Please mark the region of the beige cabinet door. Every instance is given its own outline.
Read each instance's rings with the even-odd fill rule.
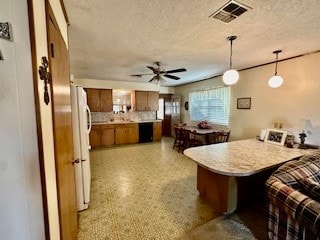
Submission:
[[[153,111],[157,111],[159,107],[159,93],[157,92],[153,92],[149,91],[148,94],[148,110]]]
[[[154,122],[153,125],[153,139],[154,143],[156,141],[160,141],[162,136],[162,122]]]
[[[127,143],[138,143],[139,139],[137,138],[139,137],[138,126],[137,124],[132,124],[132,126],[128,127],[127,130]]]
[[[113,105],[112,94],[112,90],[110,89],[101,89],[100,92],[100,100],[101,112],[109,112],[113,111]]]
[[[127,138],[126,133],[127,129],[123,127],[116,127],[115,130],[115,140],[116,144],[123,144],[127,143]]]
[[[102,125],[101,128],[101,146],[107,146],[114,145],[115,141],[115,131],[114,126],[106,125]]]
[[[85,88],[87,95],[87,102],[89,107],[92,112],[99,112],[101,111],[100,102],[100,90],[98,89],[93,89],[87,88],[86,90]]]
[[[92,148],[96,148],[101,146],[101,135],[100,137],[101,133],[100,126],[92,126],[89,136],[89,144],[90,144]]]
[[[148,92],[146,91],[135,91],[135,99],[136,107],[136,111],[144,111],[148,110],[148,102],[147,104],[148,98]]]

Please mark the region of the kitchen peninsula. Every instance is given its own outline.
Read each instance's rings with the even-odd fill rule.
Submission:
[[[295,148],[288,148],[259,141],[255,139],[243,140],[203,146],[186,149],[183,153],[198,164],[197,175],[197,188],[201,196],[209,205],[220,213],[232,213],[240,206],[244,205],[253,195],[257,191],[264,192],[264,180],[268,176],[269,172],[285,162],[300,157],[309,151]]]

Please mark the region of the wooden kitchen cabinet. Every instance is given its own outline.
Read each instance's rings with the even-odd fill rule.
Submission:
[[[110,125],[101,125],[100,129],[101,135],[101,146],[107,146],[114,145],[115,143],[115,136],[114,132],[115,132],[114,126]]]
[[[109,112],[113,111],[113,107],[112,90],[110,89],[101,89],[100,92],[100,102],[101,112]]]
[[[154,143],[156,141],[161,141],[162,135],[162,122],[154,122],[153,125],[153,139]]]
[[[100,112],[100,90],[98,89],[85,89],[85,90],[87,94],[87,103],[89,107],[92,112]]]
[[[89,143],[91,146],[91,148],[96,148],[101,146],[100,127],[101,126],[97,126],[93,125],[91,128],[91,130],[89,136]]]
[[[118,144],[134,143],[138,143],[139,132],[138,131],[138,124],[131,123],[133,124],[119,124],[115,126],[115,143]]]
[[[93,125],[91,129],[91,131],[89,135],[89,141],[92,148],[96,148],[103,147],[107,146],[114,145],[115,141],[114,131],[114,126],[112,125]]]
[[[113,111],[112,92],[112,90],[110,89],[96,89],[86,88],[87,97],[88,105],[91,111],[94,112],[109,112]]]
[[[156,111],[158,110],[159,100],[159,94],[158,92],[146,91],[135,91],[135,110],[138,111]]]

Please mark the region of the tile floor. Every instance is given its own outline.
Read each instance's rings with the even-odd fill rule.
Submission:
[[[173,142],[172,138],[163,138],[162,142],[120,146],[91,151],[91,170],[92,174],[91,203],[89,209],[80,212],[78,240],[124,239],[174,239],[182,236],[189,230],[218,216],[199,196],[196,187],[196,164],[180,153],[172,149]]]

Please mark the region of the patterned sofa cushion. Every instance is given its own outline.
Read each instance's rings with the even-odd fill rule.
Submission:
[[[302,190],[305,194],[309,196],[313,199],[320,202],[320,184],[316,182],[309,178],[303,178],[298,181],[301,185],[302,186]]]
[[[270,176],[266,183],[266,187],[269,203],[269,212],[268,235],[269,239],[283,239],[308,240],[315,239],[320,240],[320,202],[310,196],[310,191],[303,188],[308,187],[303,185],[306,181],[317,184],[320,184],[320,151],[317,151],[302,157],[298,160],[294,160],[283,165]]]
[[[308,178],[316,182],[320,183],[320,151],[315,151],[315,152],[305,155],[298,160],[292,161],[285,164],[278,168],[272,175],[272,176],[276,178],[281,182],[291,187],[296,190],[301,190],[301,185],[299,182],[300,179]]]

